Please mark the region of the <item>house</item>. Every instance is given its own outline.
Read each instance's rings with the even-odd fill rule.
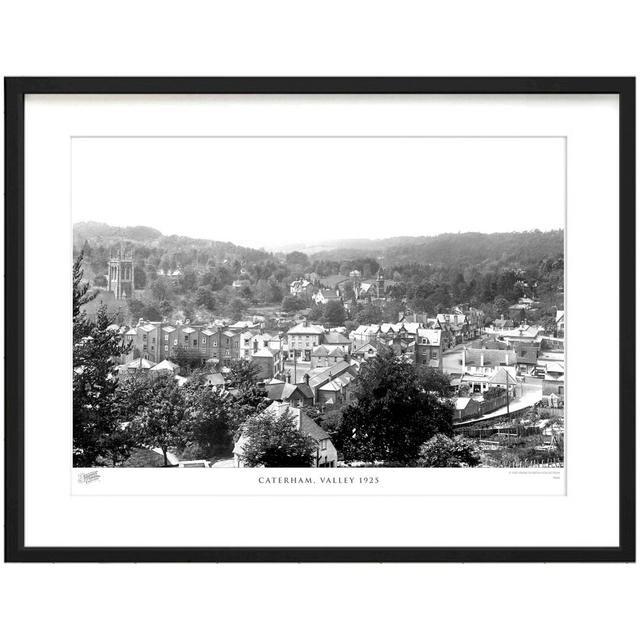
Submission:
[[[178,374],[180,370],[180,366],[170,361],[165,359],[151,368],[150,371],[151,374],[156,376],[161,375],[169,375],[173,376]]]
[[[289,287],[290,295],[297,297],[310,297],[313,291],[313,283],[306,279],[300,279],[292,282]]]
[[[293,407],[288,403],[275,401],[263,411],[261,415],[268,414],[277,419],[283,416],[288,416],[291,420],[293,428],[310,437],[316,442],[316,448],[313,463],[313,467],[335,467],[337,463],[337,452],[329,436],[317,423],[307,416],[301,408]],[[250,439],[242,432],[235,445],[233,451],[235,467],[245,467],[243,456],[244,451]]]
[[[323,344],[329,346],[338,347],[342,348],[345,353],[351,353],[352,344],[351,340],[343,333],[335,330],[331,330],[324,335]]]
[[[506,369],[515,382],[517,359],[516,353],[512,350],[492,349],[470,349],[464,348],[461,353],[462,357],[462,376],[460,383],[469,385],[472,393],[481,393],[489,389],[491,385],[495,375],[502,369]]]
[[[445,333],[445,343],[448,349],[461,343],[471,337],[471,332],[465,314],[459,313],[441,313],[436,316],[437,327]]]
[[[224,389],[226,385],[226,382],[222,373],[215,372],[204,375],[205,383],[206,384],[214,389]]]
[[[321,367],[314,369],[310,369],[308,373],[308,384],[314,395],[314,404],[322,406],[327,405],[339,405],[349,401],[351,393],[350,386],[357,374],[357,367],[354,363],[349,363],[343,360],[336,363],[328,367]]]
[[[247,279],[238,279],[233,281],[231,286],[234,288],[238,289],[251,286],[251,282]]]
[[[416,335],[414,353],[414,361],[416,364],[423,365],[442,370],[442,348],[441,339],[442,331],[438,329],[432,329],[418,328]]]
[[[482,403],[475,399],[470,397],[459,397],[455,399],[454,411],[454,415],[453,417],[454,421],[459,421],[476,418],[482,416]]]
[[[148,375],[155,363],[141,357],[139,357],[128,363],[117,366],[118,375],[124,377],[136,375],[141,373]]]
[[[325,334],[324,326],[310,324],[306,320],[290,329],[287,333],[289,357],[300,359],[303,361],[310,361],[312,350],[323,342],[323,338]]]
[[[308,384],[304,383],[293,384],[281,381],[276,384],[269,384],[267,388],[268,399],[283,402],[287,402],[293,407],[308,407],[313,405],[314,396],[312,391]]]
[[[370,342],[366,342],[352,351],[351,355],[352,359],[358,362],[363,362],[375,357],[379,351],[375,343]]]
[[[564,338],[565,330],[565,314],[564,310],[556,310],[556,317],[555,321],[556,327],[555,336],[559,338]]]
[[[494,319],[491,325],[492,330],[496,333],[505,330],[511,329],[515,326],[513,320],[504,318],[504,314],[498,319]]]
[[[560,408],[564,407],[565,391],[565,370],[564,363],[555,362],[547,365],[542,387],[542,398],[545,403],[554,408]]]
[[[492,328],[487,331],[487,333],[505,340],[517,340],[520,342],[536,342],[543,331],[543,327],[535,325],[529,325],[523,324],[516,327],[499,329]]]
[[[311,367],[326,367],[345,359],[346,353],[340,346],[332,346],[323,344],[313,349],[311,355]]]
[[[271,379],[284,373],[284,353],[282,349],[272,349],[268,347],[263,348],[251,353],[250,358],[251,362],[257,366],[257,371],[256,375],[258,380]]]
[[[341,295],[339,290],[323,289],[325,290],[320,290],[312,296],[312,300],[317,304],[325,304],[331,301],[342,301]]]
[[[369,325],[360,325],[349,334],[355,349],[356,348],[366,343],[377,340],[380,333],[380,325],[371,324]]]
[[[515,351],[517,360],[517,373],[521,375],[535,375],[539,352],[539,344],[537,343],[513,341],[509,341],[510,347]]]

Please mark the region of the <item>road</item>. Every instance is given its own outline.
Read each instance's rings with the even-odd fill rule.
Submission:
[[[309,362],[305,362],[297,361],[295,369],[295,377],[298,378],[294,380],[294,367],[293,360],[287,360],[285,363],[285,372],[290,373],[291,377],[291,383],[300,383],[304,382],[304,375],[310,370],[311,366]]]

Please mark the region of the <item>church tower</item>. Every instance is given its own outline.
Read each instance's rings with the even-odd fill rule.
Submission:
[[[381,264],[376,280],[376,297],[380,299],[385,297],[385,283],[384,270]]]
[[[121,243],[119,247],[111,252],[108,270],[108,279],[107,291],[113,291],[117,300],[131,298],[133,294],[133,259],[131,249],[125,249]]]

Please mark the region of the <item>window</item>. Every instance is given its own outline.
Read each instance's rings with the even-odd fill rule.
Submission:
[[[217,347],[217,340],[215,339],[213,339],[212,344],[215,347]]]
[[[168,342],[169,340],[169,335],[167,334],[165,334],[164,339],[165,342]]]
[[[152,344],[155,344],[156,343],[156,339],[154,336],[152,339]]]
[[[173,344],[175,346],[179,345],[178,344],[178,340],[176,339],[178,338],[174,339]]]
[[[197,346],[198,342],[197,344],[197,339],[194,339],[193,342],[193,346]]]
[[[168,345],[165,345],[164,347],[164,351],[167,352],[168,352],[169,348]]]
[[[143,341],[146,341],[147,339],[147,335],[145,334],[143,334]]]
[[[202,344],[206,345],[207,341],[206,337],[203,337],[202,340]]]
[[[323,439],[321,442],[321,449],[322,451],[326,451],[327,447],[327,443],[326,439]]]
[[[185,343],[189,344],[188,343],[188,335],[185,335],[184,338]]]

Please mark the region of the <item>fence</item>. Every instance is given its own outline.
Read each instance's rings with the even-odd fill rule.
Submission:
[[[486,462],[487,466],[503,468],[564,468],[564,463],[563,459],[555,457],[557,458],[551,458],[540,460],[516,460],[499,462],[488,459]]]
[[[539,410],[541,417],[564,417],[564,412],[565,414],[564,408],[546,407],[542,406]]]

